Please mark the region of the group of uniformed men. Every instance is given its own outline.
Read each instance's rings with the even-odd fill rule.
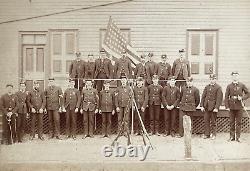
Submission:
[[[145,111],[148,106],[149,110],[150,129],[148,131],[150,136],[154,134],[160,136],[159,131],[159,121],[161,109],[163,106],[165,125],[165,129],[164,136],[183,137],[183,129],[182,120],[184,115],[192,116],[199,104],[204,115],[205,127],[204,138],[209,138],[214,139],[216,136],[216,118],[223,99],[222,87],[216,83],[217,78],[215,74],[210,75],[210,83],[205,87],[200,102],[200,95],[199,91],[193,84],[193,79],[190,75],[190,69],[189,62],[184,58],[185,50],[179,50],[180,57],[174,61],[172,67],[167,61],[167,55],[161,55],[161,63],[155,63],[152,59],[153,54],[149,52],[147,63],[144,55],[141,56],[141,62],[133,69],[131,65],[131,61],[127,58],[127,52],[123,51],[121,58],[116,60],[114,67],[103,48],[100,52],[100,58],[93,62],[93,55],[88,55],[88,61],[81,60],[81,53],[77,52],[76,59],[71,63],[69,75],[70,76],[68,88],[63,93],[61,88],[55,85],[55,79],[49,77],[48,86],[44,91],[39,88],[39,82],[34,80],[33,90],[27,93],[25,82],[20,82],[20,90],[14,94],[12,84],[6,85],[7,91],[1,98],[0,105],[3,113],[4,137],[5,143],[10,144],[13,142],[22,142],[26,117],[27,113],[30,113],[31,121],[31,140],[35,138],[35,124],[37,119],[38,131],[38,138],[44,141],[43,132],[43,115],[48,114],[49,122],[50,138],[54,138],[61,139],[60,132],[60,113],[65,111],[66,119],[66,134],[68,138],[76,139],[76,127],[77,113],[81,113],[83,117],[84,134],[83,138],[94,136],[95,116],[98,113],[102,115],[102,131],[103,137],[109,137],[111,133],[111,117],[117,112],[118,124],[118,131],[122,130],[129,132],[129,125],[131,121],[130,111],[134,110],[134,129],[136,134],[140,134],[142,127],[139,120],[145,121]],[[243,100],[245,100],[250,96],[248,90],[244,84],[238,81],[239,72],[232,72],[232,82],[227,87],[225,94],[225,108],[229,111],[230,121],[230,141],[236,141],[240,142],[241,124],[243,109]],[[111,79],[120,79],[116,89],[110,87]],[[129,85],[128,79],[136,79],[136,84]],[[176,121],[179,116],[179,130],[176,126]]]

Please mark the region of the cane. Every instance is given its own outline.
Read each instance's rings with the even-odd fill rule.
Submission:
[[[11,124],[11,115],[10,117],[6,116],[6,119],[8,122],[10,132],[11,144],[13,143],[12,131]]]

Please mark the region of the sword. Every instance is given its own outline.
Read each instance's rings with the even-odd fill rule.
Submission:
[[[8,122],[10,132],[11,144],[13,144],[12,130],[11,125],[11,115],[10,117],[6,116],[6,119]]]

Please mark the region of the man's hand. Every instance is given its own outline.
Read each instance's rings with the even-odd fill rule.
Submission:
[[[32,113],[36,113],[36,111],[33,107],[31,110]]]
[[[62,112],[62,108],[60,107],[58,111],[60,114]]]
[[[80,109],[80,113],[83,114],[83,109]]]
[[[95,109],[95,114],[98,113],[99,110],[97,109]]]
[[[168,105],[165,107],[169,110],[171,110],[171,107]]]
[[[41,107],[39,110],[39,113],[43,113],[43,109]]]
[[[224,110],[231,111],[229,110],[231,109],[227,108]]]
[[[145,108],[143,107],[141,107],[141,111],[144,112],[145,110]]]
[[[99,114],[102,114],[102,112],[103,111],[99,110]]]
[[[77,108],[75,108],[75,113],[77,113],[79,109]]]
[[[116,109],[117,112],[120,112],[120,108],[118,106]]]
[[[115,110],[112,110],[112,115],[116,114],[115,113]]]
[[[171,111],[174,107],[174,105],[171,105],[170,108]]]
[[[10,118],[11,117],[13,113],[12,112],[8,112],[6,115]]]
[[[62,112],[66,112],[66,111],[65,107],[62,107]]]
[[[201,112],[204,112],[205,111],[204,107],[201,107]]]
[[[218,109],[215,108],[213,111],[213,112],[218,113]]]
[[[239,101],[242,101],[242,96],[237,95],[239,96],[237,97]]]

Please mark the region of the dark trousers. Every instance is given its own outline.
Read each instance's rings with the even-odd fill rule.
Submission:
[[[185,79],[177,78],[177,80],[182,80],[180,81],[176,81],[176,85],[180,90],[184,85],[185,87],[186,83]]]
[[[149,109],[150,121],[150,132],[154,133],[158,133],[159,131],[159,119],[161,107],[161,105],[149,105]]]
[[[165,133],[168,134],[172,133],[176,133],[176,120],[178,116],[178,109],[176,108],[171,109],[173,110],[164,109],[164,113],[165,127]]]
[[[235,138],[235,132],[236,134],[236,138],[240,138],[241,130],[241,123],[243,111],[241,110],[230,110],[229,114],[230,120],[230,136],[231,138]]]
[[[31,136],[35,136],[35,124],[37,119],[38,132],[38,136],[41,137],[43,133],[43,114],[41,113],[31,113]]]
[[[81,91],[83,87],[83,81],[80,77],[79,79],[77,75],[76,76],[74,79],[75,79],[75,83],[74,87],[80,90]]]
[[[66,135],[70,136],[73,135],[71,136],[76,136],[76,121],[77,113],[76,115],[75,110],[70,110],[69,106],[67,109],[66,107],[66,114],[65,112],[66,120]]]
[[[216,135],[217,124],[216,123],[217,116],[217,112],[210,111],[206,111],[204,116],[205,128],[205,133],[204,131],[205,136],[208,136],[206,137],[210,136],[210,133],[214,135]],[[210,124],[210,119],[211,121],[211,127]]]
[[[83,111],[83,119],[84,131],[84,135],[94,136],[93,135],[94,122],[94,118],[95,114],[94,111],[89,111],[90,110],[86,111]]]
[[[138,114],[139,116],[140,115],[141,118],[144,125],[145,117],[145,112],[143,112],[140,110],[139,109],[139,115],[138,113],[136,109],[134,112],[134,116],[135,114],[134,119],[135,117],[134,123],[134,129],[135,133],[140,133],[140,131],[142,128],[142,127]]]
[[[184,111],[180,110],[179,113],[179,135],[182,136],[183,136],[184,132],[183,123],[183,116],[185,115],[190,116],[191,120],[192,119],[192,115],[194,111]]]
[[[11,117],[11,121],[9,122],[7,121],[6,116],[6,115],[1,116],[3,117],[3,138],[5,142],[5,143],[10,144],[11,144],[17,141],[17,118],[15,114],[14,113]]]
[[[119,106],[120,110],[118,113],[118,132],[122,130],[123,129],[125,133],[128,132],[129,132],[129,122],[130,108],[126,107],[120,107]],[[121,125],[124,124],[123,126]]]
[[[163,87],[165,87],[167,85],[167,81],[161,81],[163,80],[167,80],[165,78],[161,77],[159,79],[159,84]]]
[[[99,93],[103,88],[103,86],[104,80],[96,80],[96,88]],[[97,79],[107,79],[108,78],[105,73],[100,73],[97,75]]]
[[[53,136],[59,136],[60,134],[60,115],[57,110],[48,110],[49,126],[50,130],[50,134]]]
[[[17,137],[19,142],[22,141],[23,135],[24,135],[24,131],[26,123],[26,113],[19,113],[17,119]]]
[[[112,116],[111,112],[102,112],[102,134],[105,135],[110,135],[111,133],[111,116]]]

